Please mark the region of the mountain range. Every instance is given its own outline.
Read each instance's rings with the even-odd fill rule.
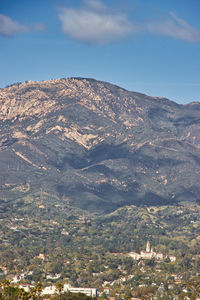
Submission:
[[[16,84],[0,89],[0,208],[5,209],[7,204],[22,201],[26,203],[40,199],[41,204],[44,196],[50,201],[55,200],[59,203],[66,203],[70,206],[97,213],[108,213],[127,205],[147,206],[164,205],[193,202],[200,203],[200,102],[194,102],[182,105],[161,97],[152,97],[136,92],[131,92],[117,86],[105,82],[83,78],[60,79],[38,82],[30,81]]]

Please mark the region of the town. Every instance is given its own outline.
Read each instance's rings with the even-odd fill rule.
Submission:
[[[187,283],[184,277],[171,273],[170,278],[168,277],[163,278],[162,269],[162,263],[169,265],[169,269],[174,269],[174,264],[176,261],[176,256],[172,255],[163,255],[163,253],[154,251],[149,241],[146,241],[146,250],[141,250],[140,253],[134,252],[132,251],[128,253],[112,253],[113,256],[123,258],[128,257],[137,262],[134,270],[140,270],[140,274],[144,274],[143,279],[140,284],[136,285],[135,288],[129,288],[128,294],[122,294],[116,291],[120,287],[122,291],[125,286],[127,291],[128,283],[133,282],[138,275],[134,274],[130,274],[125,276],[121,276],[111,282],[109,281],[104,281],[100,289],[88,287],[72,287],[66,280],[62,278],[60,273],[54,274],[45,274],[46,281],[45,285],[39,283],[40,289],[38,289],[38,283],[25,283],[27,277],[33,275],[31,271],[15,275],[8,274],[7,268],[1,265],[0,268],[6,279],[3,279],[1,285],[1,290],[4,290],[7,282],[7,287],[10,286],[23,290],[29,295],[34,289],[39,296],[40,294],[41,299],[49,299],[47,297],[59,294],[69,293],[84,294],[87,296],[102,299],[108,299],[112,300],[121,299],[126,296],[126,299],[134,300],[139,299],[144,299],[143,297],[146,293],[149,298],[146,299],[160,299],[167,293],[169,298],[165,299],[180,299],[180,295],[182,295],[183,299],[191,299],[187,295],[192,295],[191,290],[195,291],[195,295],[192,299],[199,300],[200,285],[199,282],[194,279],[189,283]],[[157,281],[150,280],[149,271],[149,267],[151,267],[151,272],[153,266],[161,280]],[[45,256],[39,253],[38,258],[45,261]],[[116,269],[123,269],[120,264]],[[56,283],[48,284],[50,281]],[[180,293],[177,296],[175,291]],[[93,273],[94,277],[98,275]],[[152,273],[151,276],[153,280]]]
[[[47,297],[54,296],[58,282],[63,288],[63,292],[69,290],[86,292],[85,296],[96,295],[100,299],[123,299],[140,298],[147,294],[157,297],[169,297],[166,299],[180,298],[180,294],[190,298],[192,294],[197,298],[199,294],[198,290],[200,258],[199,248],[199,219],[200,213],[199,206],[143,207],[128,206],[106,216],[94,217],[88,214],[82,214],[78,211],[72,210],[68,213],[69,209],[58,203],[54,203],[49,208],[49,216],[44,214],[44,210],[33,205],[27,207],[26,215],[20,205],[17,211],[4,218],[5,212],[0,219],[1,232],[0,263],[0,280],[8,280],[11,286],[29,289],[34,289],[41,282],[43,293],[48,293]]]

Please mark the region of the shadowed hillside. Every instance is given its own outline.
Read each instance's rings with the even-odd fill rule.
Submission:
[[[90,79],[72,78],[38,82],[28,82],[14,85],[0,90],[0,209],[5,211],[9,203],[14,203],[18,201],[30,202],[45,197],[61,202],[65,202],[69,205],[93,212],[106,213],[126,205],[162,205],[188,201],[200,202],[200,103],[192,103],[185,105],[179,105],[165,98],[151,97],[141,94],[127,91],[111,84]]]

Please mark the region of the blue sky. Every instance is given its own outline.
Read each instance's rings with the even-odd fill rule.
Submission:
[[[153,96],[164,96],[179,103],[187,103],[193,101],[200,101],[200,0],[194,0],[100,0],[0,0],[0,87],[4,87],[9,84],[29,80],[44,80],[67,77],[91,77],[99,80],[108,81],[133,91],[137,91]]]

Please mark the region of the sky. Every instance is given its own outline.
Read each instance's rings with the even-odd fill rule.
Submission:
[[[179,103],[186,103],[200,100],[200,0],[82,0],[0,0],[0,88],[13,83],[29,80],[39,81],[59,78],[78,77],[94,78],[98,80],[107,81],[118,85],[129,90],[144,93],[151,96],[163,96]]]

